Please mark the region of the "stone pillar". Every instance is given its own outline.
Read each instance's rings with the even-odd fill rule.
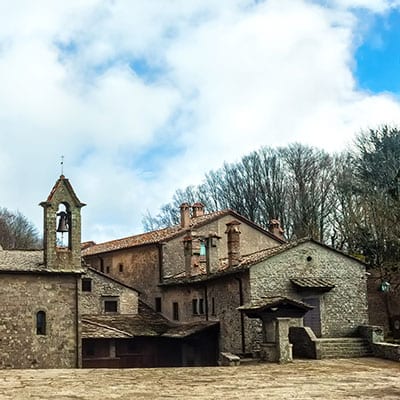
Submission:
[[[289,341],[289,326],[290,318],[276,318],[276,335],[277,357],[279,363],[287,363],[293,361],[292,352],[292,345]]]
[[[188,228],[190,225],[190,207],[188,203],[182,203],[180,207],[180,212],[181,220],[180,220],[182,229],[183,228]]]
[[[228,263],[229,267],[235,266],[239,264],[240,260],[240,233],[241,233],[239,228],[240,222],[235,220],[226,224],[227,228],[225,232],[227,234],[228,258]]]

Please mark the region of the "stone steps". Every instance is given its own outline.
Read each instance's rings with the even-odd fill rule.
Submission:
[[[358,338],[336,338],[332,339],[328,338],[329,339],[317,339],[316,341],[320,349],[321,358],[346,358],[363,357],[372,356],[372,352],[366,340]]]

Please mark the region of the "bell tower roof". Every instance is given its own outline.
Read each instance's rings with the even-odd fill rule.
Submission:
[[[54,201],[57,196],[57,193],[61,192],[63,194],[64,200],[67,200],[67,196],[74,206],[81,208],[87,204],[80,202],[72,186],[67,178],[62,174],[56,182],[53,187],[46,200],[40,203],[41,206],[45,206]]]

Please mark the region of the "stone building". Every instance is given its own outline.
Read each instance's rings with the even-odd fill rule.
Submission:
[[[0,349],[1,353],[0,366],[4,368],[58,368],[81,367],[81,342],[79,304],[79,288],[82,271],[80,241],[80,211],[84,204],[79,201],[68,180],[62,175],[57,181],[46,201],[40,203],[44,210],[44,251],[12,251],[0,250],[0,268],[1,280],[0,303],[2,317],[0,327]],[[56,228],[62,224],[67,234],[63,238]]]
[[[319,340],[357,335],[357,326],[368,323],[366,296],[365,266],[359,261],[311,240],[286,243],[278,221],[273,220],[267,231],[230,209],[206,214],[202,203],[182,204],[180,225],[99,244],[88,242],[81,245],[81,203],[68,180],[61,174],[45,202],[40,203],[44,211],[44,251],[0,251],[0,272],[2,279],[0,298],[2,317],[0,328],[1,368],[137,367],[216,365],[220,353],[259,354],[270,360],[290,359],[292,344],[294,353],[318,358],[321,354]]]
[[[205,215],[202,204],[195,202],[190,215],[188,203],[181,206],[181,223],[177,226],[87,247],[83,252],[84,260],[94,268],[139,288],[148,304],[158,313],[171,321],[185,323],[214,322],[219,324],[218,351],[245,354],[259,352],[263,344],[274,336],[275,322],[273,318],[267,323],[262,313],[254,319],[254,305],[273,314],[275,308],[287,308],[287,316],[291,318],[288,327],[308,327],[316,338],[357,336],[357,326],[368,323],[365,264],[329,247],[310,240],[304,240],[289,244],[285,242],[278,221],[271,221],[270,230],[265,230],[229,209]]]

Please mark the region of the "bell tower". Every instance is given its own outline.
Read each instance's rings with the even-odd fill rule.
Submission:
[[[62,174],[55,184],[46,201],[40,203],[44,210],[44,260],[46,268],[69,271],[81,269],[81,208],[86,205],[80,202],[73,189],[68,179]]]

